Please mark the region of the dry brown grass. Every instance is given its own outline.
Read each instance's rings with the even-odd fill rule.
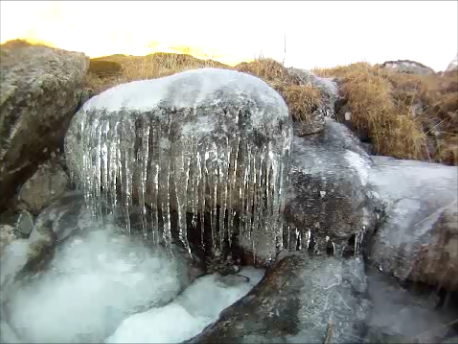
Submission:
[[[434,161],[454,165],[458,163],[457,127],[458,107],[458,73],[449,73],[443,76],[436,75],[424,76],[397,73],[379,66],[372,66],[366,63],[358,63],[345,66],[341,66],[330,69],[317,69],[313,71],[318,75],[328,77],[336,77],[340,80],[342,96],[347,100],[352,113],[351,120],[357,129],[366,129],[378,154],[392,156],[398,158]],[[417,108],[421,103],[421,109]]]
[[[137,56],[114,55],[106,57],[91,59],[91,67],[86,79],[87,88],[91,91],[91,95],[95,95],[107,89],[120,84],[138,80],[153,79],[171,75],[183,71],[192,69],[209,67],[226,68],[231,68],[216,61],[208,60],[201,60],[185,54],[158,53],[141,57]],[[119,71],[115,64],[120,66]],[[106,68],[104,73],[104,67]]]
[[[284,99],[289,108],[293,121],[306,122],[310,120],[312,114],[322,103],[321,90],[310,85],[301,85],[299,81],[294,78],[282,64],[274,60],[262,58],[249,63],[243,62],[234,67],[236,70],[256,76],[262,79],[277,91]]]

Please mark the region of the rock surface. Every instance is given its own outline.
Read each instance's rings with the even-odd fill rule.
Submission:
[[[0,215],[0,256],[4,247],[14,240],[19,237],[28,237],[33,229],[34,223],[34,218],[29,212],[25,211],[16,212],[8,211]]]
[[[54,201],[58,199],[70,190],[70,181],[66,172],[64,170],[65,162],[61,157],[56,157],[39,166],[38,169],[33,176],[24,183],[19,192],[19,199],[20,207],[23,207],[35,215],[37,215],[44,209]]]
[[[287,246],[293,249],[298,247],[309,248],[312,241],[315,251],[324,252],[329,245],[339,254],[345,249],[354,249],[348,246],[349,240],[351,245],[361,245],[365,233],[373,228],[375,221],[374,207],[370,190],[367,186],[368,178],[372,163],[370,157],[361,146],[359,142],[345,126],[332,120],[327,120],[325,130],[321,133],[301,138],[295,136],[292,144],[291,155],[291,168],[290,181],[291,185],[286,196],[285,217],[286,223],[290,228],[288,232]]]
[[[218,251],[236,235],[245,239],[251,232],[264,231],[274,242],[279,237],[282,205],[281,194],[287,169],[291,137],[291,122],[287,107],[280,95],[260,79],[247,74],[228,70],[209,68],[189,71],[160,79],[139,81],[114,87],[89,100],[75,116],[66,137],[66,154],[69,168],[84,191],[89,204],[97,206],[104,197],[112,205],[115,199],[128,211],[137,205],[141,212],[146,212],[145,203],[152,213],[151,232],[144,228],[145,234],[160,240],[170,241],[172,227],[176,228],[184,245],[188,246],[186,211],[210,224],[212,232],[207,248]],[[238,212],[240,226],[233,230],[233,219]],[[228,214],[229,220],[225,223],[223,214]]]
[[[329,257],[310,257],[306,254],[294,254],[281,259],[272,270],[268,271],[263,280],[246,296],[222,312],[218,321],[208,327],[200,334],[186,343],[323,343],[328,322],[335,324],[331,343],[348,343],[361,338],[364,320],[367,314],[369,305],[363,295],[366,290],[366,283],[362,261],[358,259],[344,261]]]
[[[0,84],[2,89],[0,103],[0,190],[0,212],[4,210],[7,202],[21,185],[35,173],[39,164],[48,159],[50,153],[60,146],[71,119],[80,103],[83,92],[85,76],[89,65],[89,59],[82,53],[71,52],[53,48],[12,41],[1,46],[1,71]]]
[[[456,318],[456,312],[449,310],[437,309],[434,295],[427,291],[415,290],[407,290],[403,288],[393,279],[373,269],[367,269],[368,295],[372,305],[370,314],[367,320],[367,334],[364,343],[440,343],[446,337],[457,334],[451,325]]]
[[[369,183],[378,194],[385,204],[385,216],[369,246],[369,260],[382,271],[394,276],[402,281],[421,282],[451,290],[458,290],[458,231],[457,212],[458,172],[457,167],[415,161],[399,160],[383,157],[374,157],[375,165],[369,177]]]
[[[422,64],[414,61],[406,60],[400,60],[396,61],[387,61],[382,64],[382,68],[388,68],[400,73],[414,74],[421,75],[431,75],[435,74],[433,69]]]

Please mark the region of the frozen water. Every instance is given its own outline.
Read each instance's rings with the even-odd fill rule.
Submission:
[[[193,214],[195,222],[210,222],[211,242],[206,247],[202,239],[202,247],[219,253],[228,241],[230,246],[235,233],[256,250],[252,234],[264,231],[269,234],[274,247],[283,245],[282,227],[283,191],[288,165],[292,131],[288,110],[281,96],[260,79],[244,73],[210,68],[186,72],[159,79],[133,82],[115,87],[89,100],[75,116],[66,137],[66,153],[69,167],[76,181],[84,191],[87,204],[91,205],[94,215],[102,215],[101,203],[107,203],[110,212],[119,211],[128,215],[135,209],[142,217],[142,228],[132,228],[127,216],[126,228],[128,232],[138,231],[155,242],[164,242],[169,246],[173,240],[172,226],[176,226],[180,242],[189,250],[187,214]]]
[[[105,228],[92,231],[83,236],[70,238],[66,243],[58,247],[54,257],[47,269],[14,285],[14,290],[5,299],[5,312],[8,316],[8,322],[26,343],[63,343],[88,342],[97,343],[103,341],[119,324],[128,315],[155,306],[160,306],[172,300],[185,286],[188,281],[187,269],[177,256],[172,257],[170,252],[161,251],[158,247],[153,250],[127,236],[118,234],[113,228]]]
[[[207,326],[218,319],[220,312],[247,294],[263,277],[263,270],[246,267],[236,275],[221,276],[217,274],[204,276],[198,279],[179,296],[174,301],[163,307],[154,308],[146,312],[133,315],[125,320],[112,336],[107,339],[105,343],[177,343],[191,338],[198,334]]]

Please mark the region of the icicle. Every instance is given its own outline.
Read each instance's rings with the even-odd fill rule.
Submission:
[[[160,147],[161,155],[160,162],[161,164],[160,169],[160,173],[159,177],[161,181],[160,186],[160,195],[162,199],[162,206],[161,208],[163,216],[163,238],[167,247],[171,248],[172,241],[171,228],[170,203],[170,181],[171,167],[172,161],[170,151],[170,122],[167,127],[168,129],[166,135],[160,138]]]
[[[150,129],[149,119],[145,116],[141,120],[141,146],[138,151],[137,157],[137,161],[140,165],[139,178],[138,193],[139,197],[140,207],[142,222],[142,232],[145,239],[147,238],[147,231],[146,208],[146,190],[149,162],[149,151]]]
[[[160,163],[161,153],[159,145],[160,139],[160,126],[156,120],[152,126],[151,141],[151,160],[149,165],[151,178],[151,202],[150,206],[151,212],[152,240],[154,244],[158,245],[161,241],[160,237],[159,222],[159,207],[160,209],[159,200],[160,202],[159,193],[159,181]]]

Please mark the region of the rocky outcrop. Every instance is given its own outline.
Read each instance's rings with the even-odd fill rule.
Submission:
[[[330,249],[339,255],[345,250],[352,251],[356,248],[360,248],[366,232],[370,232],[375,224],[376,216],[374,208],[373,198],[367,184],[372,162],[370,157],[361,146],[350,130],[343,125],[329,119],[323,132],[315,135],[311,135],[301,138],[294,136],[291,151],[290,187],[286,195],[285,217],[288,227],[286,242],[291,249],[300,248],[313,248],[320,253]]]
[[[369,308],[369,304],[364,296],[367,286],[362,261],[358,259],[344,260],[322,257],[312,257],[305,254],[297,254],[283,257],[254,289],[243,298],[221,312],[219,320],[205,328],[203,332],[185,343],[324,343],[328,324],[334,324],[331,343],[348,343],[361,338],[364,330],[363,324]]]
[[[210,224],[211,233],[209,246],[220,252],[226,241],[234,240],[233,234],[248,241],[251,233],[261,231],[273,241],[279,235],[282,209],[281,192],[286,174],[292,133],[289,112],[281,96],[260,79],[247,74],[228,70],[210,68],[190,71],[159,79],[139,81],[114,87],[88,101],[75,116],[66,137],[66,153],[69,170],[73,173],[80,187],[87,193],[89,203],[97,208],[101,200],[105,198],[110,206],[114,199],[129,211],[137,206],[142,213],[147,205],[152,214],[152,233],[145,234],[170,241],[172,235],[171,227],[176,227],[184,246],[188,245],[186,212],[190,213]],[[239,217],[239,227],[233,230],[235,214]],[[227,212],[230,219],[226,225],[223,217]],[[265,193],[268,199],[260,201]],[[97,215],[100,209],[94,209]]]
[[[35,173],[39,164],[47,160],[52,151],[61,146],[63,138],[70,122],[81,101],[83,93],[85,76],[89,65],[89,60],[84,54],[57,49],[44,46],[32,45],[12,41],[1,46],[1,65],[0,134],[0,212],[5,209],[6,203],[23,183]]]
[[[370,176],[369,183],[377,193],[385,205],[385,215],[369,246],[369,260],[382,271],[395,277],[402,281],[420,282],[450,290],[458,290],[458,249],[457,195],[458,193],[457,168],[436,164],[394,159],[383,157],[374,157],[376,163]]]
[[[434,75],[435,71],[433,69],[422,64],[421,63],[409,60],[399,60],[395,61],[387,61],[382,64],[382,68],[388,68],[400,73],[414,74],[421,75]]]

